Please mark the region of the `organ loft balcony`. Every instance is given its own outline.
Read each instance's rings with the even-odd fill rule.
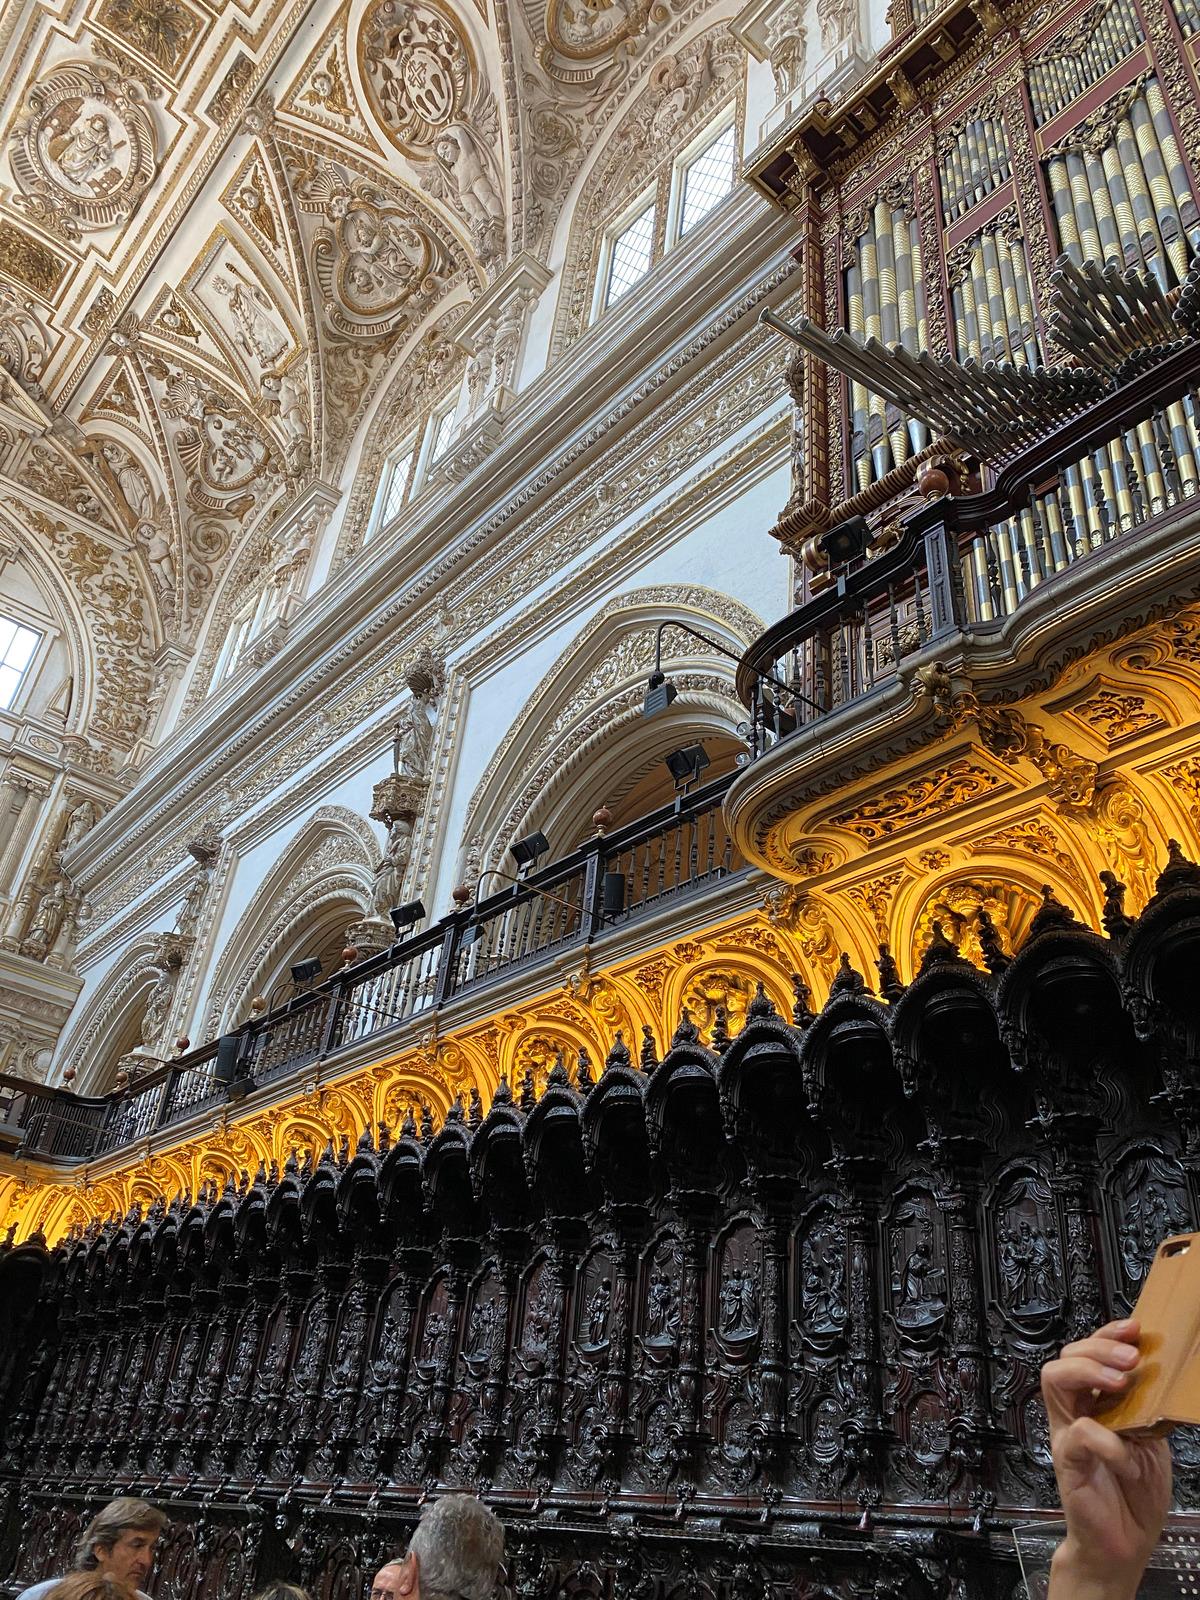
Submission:
[[[1079,267],[1065,256],[1056,264],[1049,322],[1069,359],[1048,368],[955,361],[767,316],[800,347],[798,359],[860,394],[883,395],[875,440],[902,434],[908,457],[827,513],[793,499],[774,530],[801,570],[797,608],[762,635],[742,657],[737,684],[748,713],[749,755],[726,795],[725,814],[737,851],[775,876],[816,891],[894,873],[914,858],[929,867],[969,860],[1001,841],[1019,852],[1017,875],[1064,852],[1120,879],[1143,904],[1169,835],[1190,836],[1200,792],[1195,736],[1200,710],[1200,437],[1197,433],[1200,274],[1194,268],[1169,292],[1149,270]],[[868,416],[858,466],[872,450]]]

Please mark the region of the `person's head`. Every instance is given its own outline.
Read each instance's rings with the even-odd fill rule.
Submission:
[[[301,1587],[279,1579],[270,1582],[254,1596],[252,1600],[309,1600],[308,1592]]]
[[[373,1600],[489,1600],[495,1587],[504,1551],[504,1531],[498,1519],[474,1496],[453,1492],[426,1506],[403,1560],[381,1569],[371,1594]]]
[[[132,1589],[144,1584],[152,1569],[157,1541],[168,1519],[163,1512],[143,1500],[121,1497],[110,1503],[97,1513],[82,1534],[76,1549],[75,1566],[82,1571],[94,1571]]]
[[[48,1594],[53,1596],[55,1600],[134,1600],[134,1586],[119,1581],[96,1570],[75,1571],[59,1581]]]

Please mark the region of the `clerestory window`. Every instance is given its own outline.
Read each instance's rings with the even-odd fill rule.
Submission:
[[[13,706],[26,675],[41,637],[40,633],[19,623],[11,617],[0,615],[0,710],[6,710]]]
[[[646,277],[663,255],[703,222],[734,189],[738,170],[737,126],[730,106],[696,138],[662,175],[654,188],[643,192],[605,232],[600,251],[593,303],[593,321],[600,317]]]

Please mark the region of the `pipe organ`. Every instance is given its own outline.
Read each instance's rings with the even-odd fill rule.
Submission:
[[[1070,325],[1053,321],[1056,262],[1149,274],[1173,308],[1200,240],[1197,194],[1200,3],[1176,0],[1169,9],[1141,0],[1034,6],[895,3],[889,13],[894,37],[872,77],[829,107],[820,105],[752,164],[751,179],[805,220],[806,238],[804,300],[831,335],[845,329],[856,343],[1018,369],[1103,364],[1103,354],[1072,342]],[[938,436],[923,419],[872,388],[861,370],[823,358],[811,365],[803,399],[804,446],[790,503],[775,532],[797,550],[873,488],[877,523],[891,516],[881,482],[896,469],[901,494],[912,488],[914,458]],[[1098,536],[1103,516],[1128,520],[1141,499],[1150,508],[1173,504],[1172,480],[1189,485],[1198,467],[1195,410],[1190,398],[1172,409],[1164,440],[1147,427],[1065,464],[1064,493],[1012,523],[1011,550],[992,563],[1017,592],[1057,567],[1060,551]],[[1005,458],[1002,446],[977,452],[985,486]]]

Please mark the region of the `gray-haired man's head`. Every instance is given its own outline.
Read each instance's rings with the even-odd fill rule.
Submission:
[[[503,1529],[497,1518],[472,1495],[451,1493],[426,1506],[403,1561],[390,1563],[377,1574],[371,1593],[383,1600],[478,1600],[489,1600],[497,1582],[504,1549]]]

